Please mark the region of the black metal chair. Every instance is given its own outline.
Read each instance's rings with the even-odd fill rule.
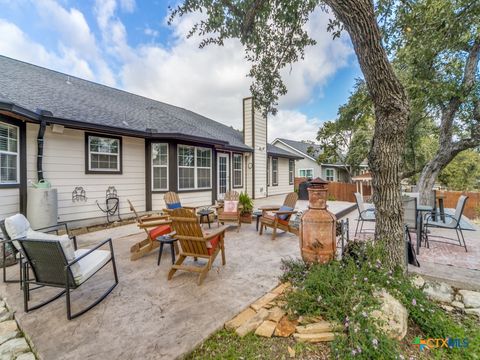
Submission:
[[[83,314],[101,302],[115,287],[118,283],[118,277],[115,262],[112,240],[108,239],[100,243],[91,249],[81,249],[75,251],[73,260],[68,261],[65,253],[64,248],[59,240],[48,240],[20,239],[19,243],[25,259],[23,274],[24,308],[26,313],[27,312],[37,309],[55,300],[65,294],[66,298],[67,318],[70,320]],[[110,262],[112,263],[115,281],[113,285],[106,290],[102,295],[87,307],[73,314],[71,310],[71,301],[70,296],[71,290],[75,289],[79,287]],[[51,298],[34,306],[29,306],[30,296],[31,291],[43,286],[52,287],[63,288],[63,290]],[[109,251],[98,249],[107,244],[109,245]],[[31,270],[35,279],[30,279],[30,271],[27,270],[27,265]],[[31,289],[31,285],[39,285]]]
[[[441,214],[429,214],[426,218],[424,233],[425,235],[425,240],[427,248],[429,248],[429,241],[437,242],[441,242],[453,245],[464,247],[466,252],[468,252],[463,233],[461,225],[461,221],[466,201],[467,201],[468,197],[462,194],[458,199],[454,215],[446,214],[448,213],[443,214],[444,219],[445,217],[445,222],[441,220]],[[444,241],[438,240],[431,240],[428,235],[428,228],[432,228],[445,229],[455,230],[457,237],[458,245],[451,242]],[[437,221],[433,220],[437,219]]]

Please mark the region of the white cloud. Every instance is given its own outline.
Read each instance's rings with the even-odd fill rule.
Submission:
[[[135,0],[120,0],[120,6],[123,11],[131,13],[135,10],[136,4]]]
[[[268,116],[268,141],[270,142],[277,138],[286,138],[299,141],[306,140],[310,140],[315,141],[317,132],[322,122],[319,118],[309,118],[304,114],[298,111],[286,110],[280,110],[276,116]]]

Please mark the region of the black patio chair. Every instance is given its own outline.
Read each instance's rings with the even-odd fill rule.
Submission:
[[[355,233],[355,238],[357,236],[359,224],[361,223],[360,229],[360,233],[362,233],[364,224],[364,222],[374,222],[376,221],[375,216],[375,209],[373,208],[366,208],[363,200],[363,196],[360,193],[356,192],[354,194],[356,200],[358,212],[359,212],[359,218],[358,216],[357,223]]]
[[[461,225],[461,221],[466,202],[468,200],[468,196],[462,195],[458,199],[454,215],[448,214],[446,213],[442,215],[445,217],[445,222],[441,220],[433,221],[439,218],[438,214],[431,214],[426,217],[425,227],[424,231],[426,244],[427,248],[429,248],[429,241],[438,242],[464,247],[465,251],[468,252],[463,233]],[[428,228],[432,228],[445,229],[455,230],[457,237],[458,244],[446,241],[436,240],[431,240],[428,235]],[[450,239],[443,236],[441,237],[443,238]]]
[[[83,314],[101,302],[115,287],[118,283],[118,278],[115,261],[112,240],[108,239],[100,243],[91,249],[80,249],[75,251],[73,260],[68,261],[60,240],[48,240],[20,239],[19,241],[25,260],[23,272],[24,310],[28,312],[44,306],[65,294],[66,298],[67,318],[70,320]],[[87,307],[73,314],[71,310],[71,303],[70,296],[71,290],[75,289],[79,287],[110,262],[112,264],[115,281],[113,285],[97,299]],[[29,307],[30,291],[46,286],[51,287],[64,288],[61,292],[49,299],[36,305]],[[110,251],[98,249],[108,243]],[[27,268],[27,264],[33,273],[34,279],[30,279],[30,273]],[[30,285],[39,285],[31,289]]]

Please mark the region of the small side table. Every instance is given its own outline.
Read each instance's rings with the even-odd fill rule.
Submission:
[[[204,222],[203,218],[206,217],[208,224],[209,229],[211,228],[210,215],[214,213],[214,211],[209,209],[203,209],[197,212],[199,213],[197,213],[200,217],[200,223],[204,223]]]
[[[175,244],[178,239],[171,237],[173,236],[167,235],[163,235],[156,238],[156,241],[159,241],[160,245],[159,253],[158,255],[157,266],[161,265],[160,264],[161,258],[163,252],[163,248],[164,244],[170,245],[172,261],[172,264],[176,263],[175,262]]]
[[[258,231],[259,227],[259,222],[262,216],[262,211],[257,210],[252,213],[252,215],[256,217],[256,231]]]

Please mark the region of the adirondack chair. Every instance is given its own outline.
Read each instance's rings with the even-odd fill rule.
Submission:
[[[290,226],[289,221],[291,216],[298,212],[294,210],[298,199],[298,193],[292,192],[287,195],[283,204],[281,207],[262,207],[262,216],[260,222],[260,235],[264,234],[263,233],[263,229],[268,227],[272,228],[272,240],[275,240],[276,234],[278,229],[298,235],[298,230],[294,227]]]
[[[219,227],[221,222],[222,224],[231,222],[232,223],[237,224],[237,232],[239,231],[241,224],[240,215],[241,211],[241,207],[238,203],[239,199],[239,194],[235,191],[227,191],[224,197],[224,201],[237,201],[237,206],[235,211],[225,211],[225,207],[226,206],[222,205],[217,208],[217,220]]]
[[[225,226],[207,232],[203,232],[198,219],[196,215],[189,210],[183,208],[172,210],[171,215],[172,227],[175,232],[174,236],[180,243],[180,251],[179,256],[176,262],[172,267],[168,274],[168,280],[171,280],[177,270],[199,273],[198,281],[198,285],[201,285],[208,272],[211,268],[214,261],[219,252],[221,252],[222,258],[222,265],[226,265],[224,243],[224,235],[227,227]],[[182,265],[187,257],[199,258],[203,258],[208,260],[206,264],[202,267],[187,265]]]
[[[164,200],[166,205],[166,209],[163,210],[167,213],[171,213],[174,210],[180,208],[186,209],[194,213],[196,212],[196,207],[183,206],[179,197],[177,193],[173,192],[166,192],[164,196]]]
[[[132,262],[144,256],[159,246],[159,242],[154,240],[159,236],[168,234],[172,232],[170,225],[171,222],[168,215],[150,215],[140,216],[137,212],[130,200],[127,199],[131,210],[135,215],[137,226],[145,231],[147,238],[137,243],[130,248]],[[175,249],[178,253],[178,248]]]

